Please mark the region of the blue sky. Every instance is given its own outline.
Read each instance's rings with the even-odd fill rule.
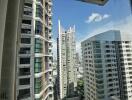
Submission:
[[[61,21],[62,26],[67,29],[69,27],[75,25],[76,27],[76,39],[77,43],[79,43],[86,38],[90,34],[97,29],[98,29],[101,27],[105,27],[105,25],[110,25],[108,24],[118,22],[125,19],[130,15],[129,0],[109,0],[109,1],[105,6],[101,6],[90,4],[84,3],[74,0],[53,0],[53,37],[55,41],[58,34],[58,19],[62,20]]]

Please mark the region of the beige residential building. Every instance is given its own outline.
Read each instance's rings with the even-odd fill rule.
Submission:
[[[20,27],[21,27],[19,32],[20,34],[18,37],[17,56],[17,60],[16,65],[17,63],[16,70],[16,100],[53,100],[53,91],[52,64],[53,60],[52,49],[52,1],[50,0],[24,0],[23,5],[23,11],[21,15],[20,22]]]

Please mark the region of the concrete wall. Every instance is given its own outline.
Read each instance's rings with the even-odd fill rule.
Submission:
[[[20,0],[0,0],[0,33],[0,78],[1,76],[0,81],[0,100],[15,100],[14,96],[15,82],[15,75],[16,57],[16,50],[17,36],[18,26],[19,12],[19,8]]]

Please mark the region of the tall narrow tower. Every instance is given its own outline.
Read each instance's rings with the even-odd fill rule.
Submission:
[[[74,95],[74,91],[76,86],[76,82],[75,65],[75,52],[76,54],[75,50],[76,46],[75,45],[75,35],[74,37],[75,31],[75,27],[71,28],[71,27],[66,31],[61,27],[60,22],[59,20],[59,34],[57,44],[58,48],[57,49],[58,65],[58,78],[59,86],[58,84],[59,92],[60,99],[68,98],[66,97]]]

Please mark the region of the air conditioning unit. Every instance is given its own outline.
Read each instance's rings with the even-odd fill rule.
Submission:
[[[90,3],[97,4],[102,6],[106,4],[108,0],[79,0],[77,1],[87,2],[85,3]]]

